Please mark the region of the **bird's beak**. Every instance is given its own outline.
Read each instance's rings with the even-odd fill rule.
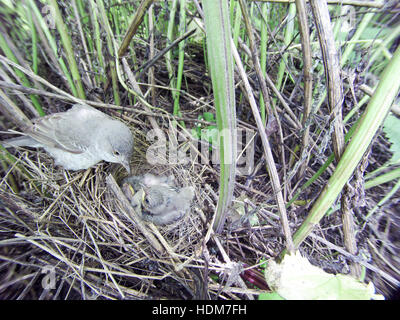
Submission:
[[[126,170],[127,170],[128,174],[130,174],[131,170],[130,171],[130,166],[129,161],[124,161],[121,163]]]

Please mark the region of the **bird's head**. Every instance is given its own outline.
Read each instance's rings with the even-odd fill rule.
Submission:
[[[152,209],[160,206],[163,205],[164,201],[164,195],[161,189],[157,187],[153,187],[147,188],[148,187],[143,187],[144,191],[144,195],[142,200],[142,204],[145,209],[148,210],[152,210]]]
[[[112,120],[107,127],[107,130],[102,131],[104,135],[104,140],[101,142],[104,153],[103,160],[114,163],[121,163],[130,174],[130,160],[133,153],[134,143],[133,135],[128,127],[123,123],[117,120]]]

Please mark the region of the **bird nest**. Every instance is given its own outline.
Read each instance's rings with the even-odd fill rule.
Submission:
[[[126,298],[137,299],[164,297],[186,299],[197,297],[199,289],[199,278],[196,269],[204,264],[199,256],[205,232],[206,219],[202,209],[209,196],[207,191],[201,191],[202,177],[193,166],[164,165],[160,166],[149,165],[143,156],[149,144],[139,136],[136,140],[136,151],[131,164],[133,175],[150,172],[157,175],[174,175],[177,186],[192,185],[196,190],[190,212],[177,222],[164,226],[157,226],[143,221],[135,216],[119,186],[120,181],[128,173],[117,165],[103,163],[85,171],[75,172],[55,168],[51,158],[41,151],[18,152],[19,158],[14,168],[8,172],[18,172],[19,184],[23,189],[17,194],[6,175],[0,185],[1,224],[3,239],[18,246],[11,246],[13,252],[2,252],[2,256],[18,261],[18,274],[27,278],[29,285],[20,281],[21,288],[14,287],[14,294],[34,297],[36,292],[40,294],[47,285],[51,290],[46,290],[46,298]],[[0,292],[3,297],[8,295],[4,292]]]

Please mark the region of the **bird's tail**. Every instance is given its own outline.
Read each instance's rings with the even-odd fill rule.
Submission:
[[[32,138],[28,136],[23,136],[21,137],[13,138],[1,141],[0,143],[6,148],[15,147],[20,147],[24,146],[31,147],[39,147],[40,145],[37,141]]]

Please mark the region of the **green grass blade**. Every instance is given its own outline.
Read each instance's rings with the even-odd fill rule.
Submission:
[[[176,88],[174,102],[174,106],[173,113],[176,117],[180,115],[179,99],[182,82],[183,75],[184,57],[185,41],[181,41],[179,44],[179,50],[178,69],[176,83]],[[180,16],[179,31],[179,35],[183,35],[185,33],[186,23],[186,0],[180,0]],[[185,126],[182,120],[181,125]]]
[[[72,47],[71,39],[68,33],[66,26],[63,21],[63,18],[60,11],[56,0],[50,0],[49,2],[54,10],[56,26],[60,34],[62,43],[65,50],[69,66],[74,83],[77,89],[77,93],[79,98],[84,99],[86,97],[81,79],[78,68],[75,58],[74,51]]]
[[[98,7],[103,27],[106,31],[107,49],[110,57],[116,57],[116,49],[114,46],[114,37],[113,33],[109,24],[108,18],[105,9],[104,4],[102,0],[99,0],[96,2]],[[111,77],[111,79],[113,90],[114,103],[117,105],[121,105],[120,99],[118,82],[117,69],[116,71],[117,66],[117,62],[112,58],[110,58],[109,62]]]
[[[5,38],[6,34],[3,37],[2,30],[0,30],[0,48],[9,59],[16,63],[20,63],[9,46]],[[30,98],[37,112],[40,116],[44,116],[46,114],[45,113],[42,108],[40,103],[38,97],[34,95],[29,95]],[[18,77],[21,81],[24,86],[28,87],[32,87],[31,83],[30,82],[27,78],[24,73],[17,69],[15,69],[15,72]]]
[[[268,11],[268,4],[266,3],[262,3],[261,6],[261,12],[262,16],[261,23],[261,28],[260,51],[260,64],[262,73],[264,77],[266,73],[267,57],[268,30],[267,23]],[[260,110],[262,119],[264,126],[266,123],[266,112],[265,107],[264,98],[261,91],[259,100]]]
[[[294,36],[294,24],[296,12],[296,7],[295,3],[290,3],[289,6],[288,11],[287,22],[284,39],[284,43],[285,47],[289,45],[291,42]],[[286,68],[287,70],[288,56],[289,56],[287,52],[286,52],[282,54],[282,59],[279,66],[278,74],[276,82],[276,86],[279,91],[282,88],[283,78]]]
[[[231,46],[231,35],[228,5],[226,0],[217,1],[213,0],[205,0],[203,3],[207,44],[208,61],[212,81],[215,103],[217,124],[220,135],[219,141],[220,153],[220,174],[219,197],[213,227],[216,232],[221,231],[224,224],[228,207],[232,200],[236,171],[236,124],[235,97],[233,60]]]

